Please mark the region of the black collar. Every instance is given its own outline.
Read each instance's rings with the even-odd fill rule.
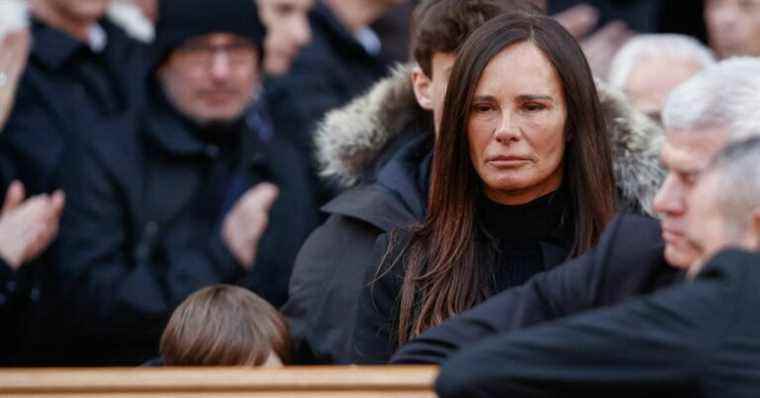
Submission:
[[[33,38],[33,43],[31,54],[34,58],[50,69],[55,70],[60,68],[81,51],[86,51],[91,52],[89,45],[63,31],[47,25],[43,22],[33,17],[31,29]],[[98,23],[105,33],[109,41],[103,51],[107,51],[109,47],[115,28],[111,23],[104,19],[98,22]]]
[[[143,132],[148,140],[159,150],[173,157],[195,157],[200,156],[212,159],[218,158],[222,153],[223,149],[216,143],[204,140],[199,127],[181,115],[159,94],[155,94],[153,104],[149,109]],[[269,159],[267,148],[247,122],[240,121],[240,132],[235,131],[239,139],[233,148],[235,156],[239,155],[243,167],[265,167]]]
[[[549,240],[564,244],[570,243],[572,236],[572,220],[570,210],[568,194],[564,188],[560,189],[523,205],[507,206],[492,201],[483,194],[479,195],[477,212],[480,225],[491,238],[502,240]]]

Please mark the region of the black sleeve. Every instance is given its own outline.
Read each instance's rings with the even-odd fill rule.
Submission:
[[[0,182],[2,186],[2,197],[4,197],[5,190],[12,180],[19,180],[24,183],[27,195],[35,195],[41,193],[46,193],[54,187],[54,170],[63,145],[62,138],[64,134],[61,127],[71,121],[58,119],[45,105],[47,99],[32,85],[28,79],[24,77],[19,85],[13,109],[5,126],[0,126]]]
[[[659,223],[652,219],[636,216],[620,216],[613,220],[603,235],[598,246],[585,254],[547,272],[539,274],[522,286],[510,289],[492,297],[483,303],[427,331],[401,348],[391,361],[399,364],[442,363],[453,353],[486,337],[536,324],[579,312],[585,309],[618,302],[625,297],[638,292],[651,283],[650,276],[654,269],[661,267],[662,244],[659,235]]]
[[[119,321],[132,322],[155,318],[161,319],[189,294],[202,287],[215,283],[231,283],[241,277],[242,268],[238,266],[217,233],[195,247],[166,247],[162,244],[159,232],[153,228],[136,225],[125,187],[95,152],[84,145],[78,145],[67,154],[66,173],[60,178],[68,196],[55,255],[68,296],[76,303],[75,307],[79,313],[117,327]]]
[[[499,335],[485,340],[455,355],[444,365],[436,383],[436,390],[441,398],[511,397],[597,396],[601,393],[617,396],[696,396],[702,367],[721,342],[730,313],[726,308],[736,304],[735,295],[718,278],[685,284],[608,309],[590,312],[539,327]]]
[[[400,263],[394,263],[395,255],[385,255],[389,243],[388,234],[379,237],[375,246],[375,257],[377,261],[367,268],[364,285],[360,294],[352,340],[352,362],[358,364],[386,364],[397,348],[395,327],[397,323],[399,304],[398,300],[402,284],[404,268]]]
[[[290,283],[289,298],[282,311],[291,323],[291,335],[300,363],[351,363],[350,343],[357,313],[358,299],[364,285],[366,271],[370,264],[376,267],[373,256],[376,239],[382,230],[354,218],[332,214],[325,223],[314,231],[298,253]]]
[[[11,303],[16,293],[16,272],[0,257],[0,321],[5,322],[5,320],[9,319],[7,315],[11,307]]]

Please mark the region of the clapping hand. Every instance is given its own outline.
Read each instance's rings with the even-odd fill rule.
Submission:
[[[270,210],[279,193],[278,188],[270,183],[262,183],[248,190],[236,203],[223,222],[222,231],[222,239],[233,255],[244,268],[250,269],[254,263],[258,243],[268,224]]]
[[[51,195],[38,195],[26,200],[23,184],[14,181],[8,188],[0,217],[0,256],[12,269],[17,269],[27,262],[40,255],[57,236],[61,214],[63,210],[65,199],[64,195],[61,191],[57,191]]]

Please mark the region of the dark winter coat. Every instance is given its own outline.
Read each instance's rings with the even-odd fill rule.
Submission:
[[[203,132],[173,111],[165,101],[156,101],[144,125],[124,128],[125,134],[116,135],[101,127],[102,134],[69,155],[63,182],[68,194],[57,253],[61,275],[72,310],[70,316],[75,323],[71,331],[74,344],[87,344],[81,353],[92,356],[87,361],[100,360],[112,363],[138,364],[156,355],[160,334],[170,313],[186,296],[200,288],[215,283],[237,283],[247,286],[275,305],[285,302],[291,267],[298,249],[316,224],[316,208],[313,203],[306,168],[293,148],[275,139],[265,144],[242,122],[237,130],[224,132],[240,139],[233,142],[221,142],[203,137]],[[220,233],[224,216],[248,189],[266,180],[279,186],[280,194],[270,213],[268,227],[258,247],[256,259],[251,272],[244,272],[222,240]]]
[[[367,90],[370,86],[387,74],[389,65],[376,55],[370,54],[327,6],[318,1],[316,6],[310,15],[310,21],[312,32],[312,42],[301,51],[286,76],[267,82],[267,95],[275,129],[279,134],[283,134],[293,141],[301,151],[304,157],[313,158],[313,136],[317,124],[327,112],[344,105]]]
[[[23,182],[29,195],[52,191],[61,186],[56,180],[66,148],[75,142],[89,139],[94,127],[105,120],[120,118],[138,109],[145,95],[140,84],[135,84],[147,71],[146,48],[126,35],[122,30],[106,20],[101,20],[100,25],[106,34],[107,44],[101,52],[95,52],[86,44],[61,31],[33,19],[31,27],[32,45],[27,66],[20,81],[13,110],[0,135],[0,193],[4,191],[12,180],[17,179]],[[52,365],[68,363],[68,355],[60,349],[68,344],[59,332],[62,299],[57,291],[60,284],[54,273],[54,262],[46,254],[13,273],[8,273],[5,290],[14,298],[0,319],[9,338],[0,335],[0,363],[18,366],[47,364]],[[108,134],[118,134],[116,130],[109,130]]]
[[[31,194],[50,191],[58,186],[55,178],[66,145],[79,138],[87,139],[94,125],[103,119],[120,116],[138,107],[146,96],[142,84],[134,84],[147,74],[148,62],[146,48],[107,20],[99,22],[107,37],[107,46],[100,52],[95,52],[86,44],[61,31],[33,19],[31,30],[32,46],[27,67],[20,82],[13,110],[0,138],[0,153],[2,181],[4,187],[13,179],[20,179]]]
[[[367,267],[378,264],[373,252],[375,242],[380,234],[424,220],[427,197],[427,176],[421,176],[415,162],[429,161],[432,152],[409,157],[399,142],[409,142],[415,135],[426,136],[430,143],[425,150],[432,151],[431,115],[417,104],[410,82],[408,69],[397,67],[392,76],[379,82],[365,96],[358,98],[344,108],[331,112],[321,124],[316,137],[317,155],[323,175],[327,179],[340,181],[347,190],[322,209],[329,214],[328,220],[312,234],[298,255],[290,287],[290,298],[283,310],[290,320],[297,345],[323,362],[349,363],[351,359],[350,339],[353,332],[359,295]],[[616,158],[614,165],[621,195],[630,207],[651,211],[651,201],[664,175],[658,164],[658,138],[661,133],[645,116],[632,110],[619,94],[602,89],[602,100],[610,124]],[[421,177],[425,181],[420,187],[413,184]],[[409,170],[394,175],[387,170]],[[383,180],[382,175],[393,176]]]
[[[504,206],[481,196],[477,201],[476,216],[478,226],[475,237],[476,264],[480,271],[478,283],[486,290],[485,296],[489,296],[524,283],[536,274],[550,270],[561,264],[568,258],[573,242],[572,216],[566,191],[562,189],[522,205]],[[352,362],[358,364],[386,364],[398,346],[398,320],[400,316],[400,297],[406,272],[404,251],[413,236],[410,231],[402,229],[380,237],[376,245],[374,257],[381,265],[373,264],[366,269],[362,292],[359,299],[352,343]]]
[[[447,358],[463,348],[495,334],[516,330],[587,310],[621,303],[632,296],[650,293],[659,288],[668,286],[679,278],[679,272],[667,264],[663,255],[664,249],[659,222],[650,218],[631,215],[621,215],[611,222],[594,249],[560,267],[536,276],[521,287],[510,289],[492,297],[483,303],[429,330],[402,347],[393,358],[393,363],[427,363],[442,364]]]
[[[756,397],[760,388],[760,293],[760,255],[739,251],[726,251],[713,258],[694,280],[606,309],[588,312],[541,326],[499,335],[465,347],[444,365],[436,382],[436,391],[441,398],[531,397],[580,397],[603,396],[628,397]]]

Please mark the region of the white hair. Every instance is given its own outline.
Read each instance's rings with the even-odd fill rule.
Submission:
[[[760,131],[760,59],[751,57],[736,57],[718,63],[707,68],[676,88],[669,96],[663,112],[663,122],[666,130],[698,130],[708,128],[729,128],[732,140],[758,135]]]
[[[707,169],[707,173],[717,173],[718,183],[714,191],[720,211],[734,232],[740,233],[746,229],[750,214],[760,207],[760,161],[760,132],[757,132],[752,138],[736,141],[723,149],[715,156]]]
[[[618,89],[623,90],[632,72],[639,63],[648,58],[659,58],[664,57],[689,59],[704,67],[715,64],[716,60],[712,52],[705,46],[695,39],[688,36],[676,34],[645,34],[636,36],[630,40],[617,52],[612,61],[609,74],[609,84]]]

